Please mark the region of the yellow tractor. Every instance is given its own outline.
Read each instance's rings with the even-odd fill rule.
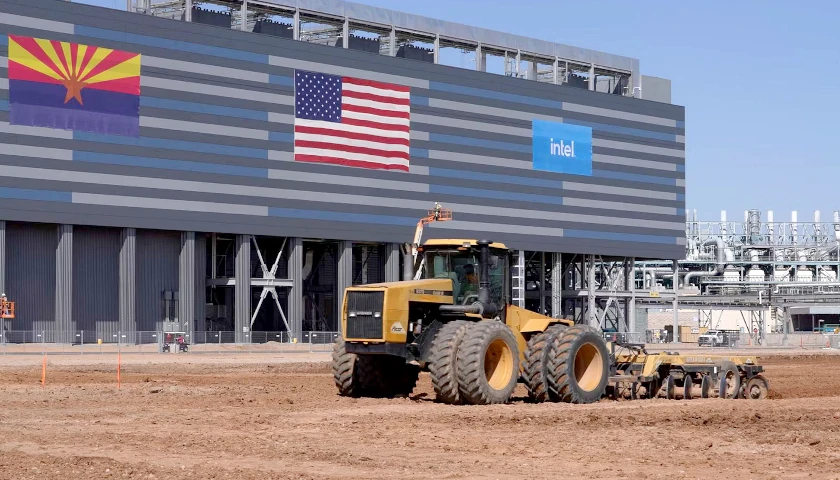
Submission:
[[[424,266],[422,275],[413,280],[355,286],[346,289],[343,300],[341,324],[343,337],[334,344],[332,371],[340,395],[389,397],[407,395],[413,390],[421,371],[429,371],[438,401],[451,404],[496,404],[509,402],[518,382],[524,382],[531,400],[576,403],[594,403],[604,396],[610,378],[612,359],[605,340],[599,330],[569,320],[551,318],[513,305],[510,272],[512,252],[503,244],[483,240],[428,240],[417,250]]]

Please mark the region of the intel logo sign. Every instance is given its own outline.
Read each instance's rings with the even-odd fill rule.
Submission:
[[[592,129],[588,127],[537,120],[533,120],[532,125],[532,140],[533,168],[537,170],[590,176],[592,172]]]

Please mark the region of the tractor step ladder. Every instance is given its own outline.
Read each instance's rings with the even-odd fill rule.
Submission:
[[[520,249],[517,253],[516,260],[512,268],[512,276],[513,304],[521,308],[525,308],[525,252]]]

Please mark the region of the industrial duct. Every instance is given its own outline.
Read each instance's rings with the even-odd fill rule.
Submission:
[[[689,284],[689,280],[697,276],[706,275],[721,275],[725,268],[726,259],[725,256],[725,252],[731,252],[731,250],[726,249],[722,238],[707,239],[703,244],[703,247],[715,245],[716,253],[716,263],[715,268],[705,272],[690,272],[685,275],[683,282],[684,286]]]

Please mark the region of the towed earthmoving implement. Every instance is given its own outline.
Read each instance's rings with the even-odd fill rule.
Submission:
[[[642,345],[607,343],[601,331],[587,325],[576,325],[572,320],[551,318],[513,305],[510,269],[512,254],[503,244],[472,240],[429,240],[416,249],[424,268],[421,276],[412,280],[355,286],[345,289],[342,308],[342,337],[334,345],[331,369],[340,395],[388,397],[411,394],[421,371],[429,371],[438,401],[451,404],[492,404],[509,402],[518,382],[526,384],[529,400],[575,403],[594,403],[608,394],[633,398],[713,396],[763,398],[768,388],[753,357],[682,356],[675,354],[648,354]]]

